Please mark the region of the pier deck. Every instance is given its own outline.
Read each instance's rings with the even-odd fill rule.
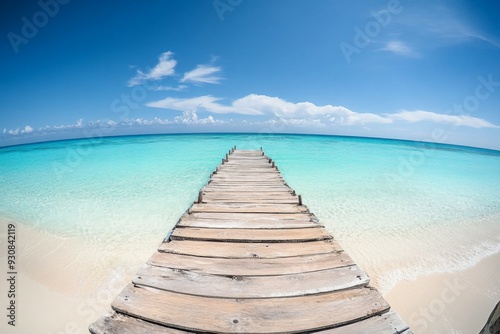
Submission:
[[[214,333],[300,333],[307,332],[330,333],[412,333],[408,327],[390,307],[377,290],[369,286],[369,277],[351,259],[302,202],[301,198],[286,183],[272,160],[261,151],[245,151],[232,149],[200,192],[198,199],[181,218],[164,242],[111,304],[112,309],[89,327],[91,334],[142,334],[209,332]]]

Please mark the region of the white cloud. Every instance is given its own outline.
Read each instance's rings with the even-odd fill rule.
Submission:
[[[408,26],[418,33],[426,37],[425,42],[429,43],[429,39],[436,38],[446,43],[463,43],[476,40],[482,41],[500,48],[500,43],[495,39],[485,35],[473,27],[456,13],[445,6],[441,5],[435,4],[423,13],[415,13],[398,17],[397,21],[401,24]]]
[[[223,78],[217,75],[221,72],[221,69],[222,68],[208,65],[199,65],[194,69],[186,73],[185,72],[183,78],[179,81],[183,82],[200,83],[219,84],[222,79]]]
[[[165,99],[157,101],[147,103],[146,106],[152,107],[175,110],[182,111],[195,111],[198,109],[203,109],[210,112],[215,113],[221,114],[230,113],[238,113],[235,109],[231,106],[225,106],[217,102],[222,99],[206,95],[207,96],[202,96],[190,98],[173,98],[169,97]],[[241,111],[239,113],[244,114],[263,114],[261,113],[252,113]]]
[[[167,51],[162,54],[159,58],[158,64],[152,69],[146,72],[138,70],[136,76],[130,79],[128,83],[129,87],[140,85],[148,81],[153,80],[159,80],[165,77],[175,75],[175,68],[177,61],[171,58],[174,53]]]
[[[8,134],[14,136],[33,133],[32,132],[34,131],[32,127],[28,125],[27,125],[23,128],[19,128],[19,127],[14,130],[14,129],[7,130],[5,127],[2,134]]]
[[[330,105],[318,106],[309,102],[292,103],[277,97],[271,97],[264,95],[251,94],[242,98],[235,100],[229,105],[224,105],[218,102],[222,99],[210,96],[204,96],[182,99],[172,98],[168,98],[158,101],[147,103],[146,106],[182,111],[194,111],[201,109],[209,112],[222,114],[231,113],[250,115],[271,115],[282,118],[311,118],[326,117],[338,123],[349,125],[371,123],[393,123],[391,119],[370,113],[356,113],[344,107]]]
[[[390,41],[381,49],[379,50],[384,51],[388,51],[396,54],[401,55],[412,57],[416,57],[420,55],[414,51],[407,45],[403,42],[399,41]]]
[[[459,126],[463,126],[477,128],[499,128],[499,127],[485,120],[478,118],[469,116],[461,115],[452,115],[440,114],[432,112],[419,110],[411,111],[404,110],[394,114],[386,114],[386,116],[394,120],[399,120],[408,122],[412,123],[426,121],[438,123],[449,124]]]
[[[158,86],[153,88],[153,90],[158,91],[182,91],[186,89],[188,87],[185,85],[179,85],[174,87],[170,86],[166,86],[160,85]]]
[[[197,113],[194,111],[184,111],[183,114],[174,118],[174,123],[181,124],[206,124],[223,123],[220,121],[216,121],[212,115],[211,117],[211,115],[206,118],[199,119]]]

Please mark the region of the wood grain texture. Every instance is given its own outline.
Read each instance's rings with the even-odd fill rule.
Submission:
[[[318,227],[295,229],[274,229],[270,230],[248,229],[236,229],[196,228],[185,227],[187,228],[176,228],[171,235],[172,240],[190,240],[213,241],[244,242],[295,242],[318,241],[332,239],[332,237],[324,228]]]
[[[215,204],[211,203],[209,204],[193,204],[189,212],[193,213],[198,212],[207,212],[230,213],[300,213],[309,212],[305,206],[301,206],[289,204],[255,204],[243,203],[239,204],[227,203],[221,203]]]
[[[160,252],[155,252],[147,263],[151,265],[182,270],[189,270],[195,272],[210,274],[236,276],[281,275],[303,273],[314,271],[338,268],[349,266],[354,264],[351,258],[344,252],[311,255],[280,258],[246,258],[232,259],[212,257],[202,257]]]
[[[147,286],[168,291],[208,297],[231,298],[271,298],[309,295],[366,286],[369,281],[368,276],[355,265],[339,268],[302,273],[283,275],[249,276],[207,274],[189,270],[160,267],[145,264],[138,272],[132,280],[133,284]]]
[[[226,220],[232,220],[257,221],[272,221],[276,222],[294,220],[306,220],[317,221],[317,218],[309,212],[286,214],[288,213],[264,213],[266,214],[258,213],[225,213],[223,216],[217,213],[205,212],[196,212],[184,215],[182,218],[201,218],[205,219]]]
[[[282,220],[276,219],[277,220],[266,219],[244,219],[240,220],[236,219],[215,219],[193,218],[183,218],[178,222],[177,227],[190,227],[226,229],[290,229],[299,228],[320,227],[324,227],[324,226],[309,219],[301,219],[303,220],[295,219]]]
[[[337,242],[331,240],[294,243],[249,243],[227,242],[193,241],[189,240],[173,240],[167,243],[162,243],[158,249],[161,252],[207,257],[238,258],[276,258],[322,254],[335,253],[342,250],[340,246]]]
[[[95,334],[180,334],[191,333],[193,332],[184,331],[155,324],[133,317],[114,312],[115,311],[109,311],[102,316],[95,322],[89,326],[90,333]]]
[[[332,329],[324,330],[315,333],[330,334],[355,334],[378,333],[407,334],[413,334],[409,328],[395,312],[389,312],[366,319],[355,323]]]
[[[210,298],[177,293],[129,284],[112,303],[112,307],[115,311],[164,325],[186,330],[203,331],[222,333],[298,333],[310,330],[316,330],[329,328],[359,321],[388,311],[389,306],[376,290],[364,288],[296,297],[249,299]]]

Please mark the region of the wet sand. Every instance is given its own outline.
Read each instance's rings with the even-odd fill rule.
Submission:
[[[416,334],[424,333],[478,333],[485,324],[496,303],[500,300],[500,254],[495,254],[484,259],[475,266],[461,272],[439,274],[420,278],[413,281],[403,281],[398,283],[384,296],[389,303],[400,315]]]

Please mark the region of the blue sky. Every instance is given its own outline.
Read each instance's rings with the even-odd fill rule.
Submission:
[[[471,1],[413,1],[407,0],[375,1],[222,0],[136,1],[108,2],[67,0],[17,1],[7,0],[0,4],[2,38],[0,52],[1,59],[0,146],[29,142],[66,138],[144,133],[208,132],[261,132],[314,133],[408,139],[500,149],[500,4],[493,0]]]

